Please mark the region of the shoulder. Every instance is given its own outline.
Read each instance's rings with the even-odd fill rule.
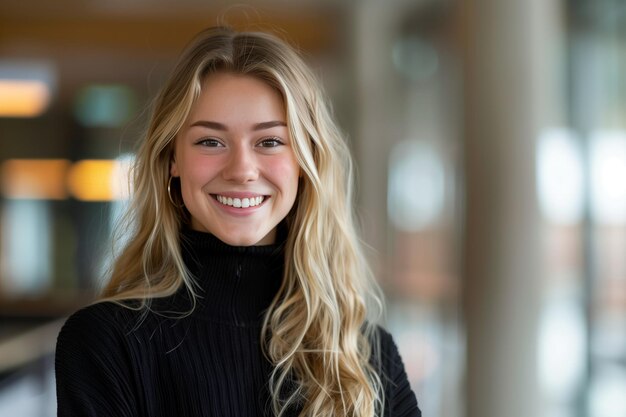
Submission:
[[[68,317],[62,329],[62,332],[79,331],[86,329],[93,330],[96,325],[99,329],[101,326],[110,327],[118,327],[127,319],[132,315],[137,315],[138,313],[113,302],[99,302],[85,307],[77,311]]]
[[[381,326],[376,326],[374,337],[374,347],[373,351],[377,358],[378,365],[384,374],[389,377],[399,368],[404,369],[404,365],[397,346],[391,333]]]
[[[137,324],[141,313],[111,302],[99,302],[85,307],[72,314],[66,321],[62,327],[57,339],[57,351],[61,351],[66,348],[76,348],[94,346],[111,347],[110,344],[115,341],[121,339],[121,335],[126,333],[132,329],[133,324]]]
[[[106,380],[113,375],[118,379],[123,379],[128,377],[127,373],[133,362],[132,355],[132,337],[128,337],[132,330],[138,326],[141,312],[129,309],[111,302],[100,302],[77,311],[68,318],[62,328],[57,338],[55,356],[55,364],[57,380],[67,384],[75,384],[79,383],[92,384],[94,380]]]
[[[421,415],[414,392],[412,390],[405,368],[403,361],[397,346],[391,334],[383,328],[378,326],[375,334],[377,339],[374,351],[376,356],[375,363],[377,363],[385,393],[388,413],[386,415],[418,417]]]
[[[58,416],[84,416],[106,415],[126,416],[135,415],[135,394],[133,390],[133,360],[129,353],[127,332],[133,321],[140,313],[110,302],[101,302],[81,309],[70,316],[62,328],[57,339],[55,358],[55,369],[58,411]]]

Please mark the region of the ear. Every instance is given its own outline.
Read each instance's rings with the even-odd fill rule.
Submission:
[[[180,176],[177,165],[175,154],[173,152],[172,157],[170,163],[170,175],[173,177],[178,177]]]

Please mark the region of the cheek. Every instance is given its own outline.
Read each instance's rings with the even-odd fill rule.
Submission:
[[[272,164],[270,171],[273,179],[276,184],[279,184],[285,193],[289,192],[296,193],[299,180],[300,169],[295,159],[296,158],[284,157]]]
[[[181,177],[181,181],[191,184],[202,183],[207,181],[211,178],[216,175],[216,167],[218,164],[214,161],[210,161],[203,157],[198,155],[188,155],[177,163],[177,167]]]

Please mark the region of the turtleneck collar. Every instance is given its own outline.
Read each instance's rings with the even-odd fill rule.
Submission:
[[[284,263],[284,233],[279,233],[277,239],[279,243],[265,246],[250,246],[240,247],[228,245],[211,234],[190,230],[182,230],[181,235],[181,248],[184,261],[199,287],[199,297],[194,316],[209,320],[215,320],[239,326],[260,325],[264,314],[279,289],[282,279]]]

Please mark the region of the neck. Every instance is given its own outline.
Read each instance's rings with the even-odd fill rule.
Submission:
[[[284,258],[283,243],[270,245],[241,247],[227,245],[211,234],[188,230],[181,232],[181,247],[184,261],[199,287],[199,300],[194,314],[201,318],[226,322],[237,325],[260,325],[266,311],[276,294],[282,281]]]

